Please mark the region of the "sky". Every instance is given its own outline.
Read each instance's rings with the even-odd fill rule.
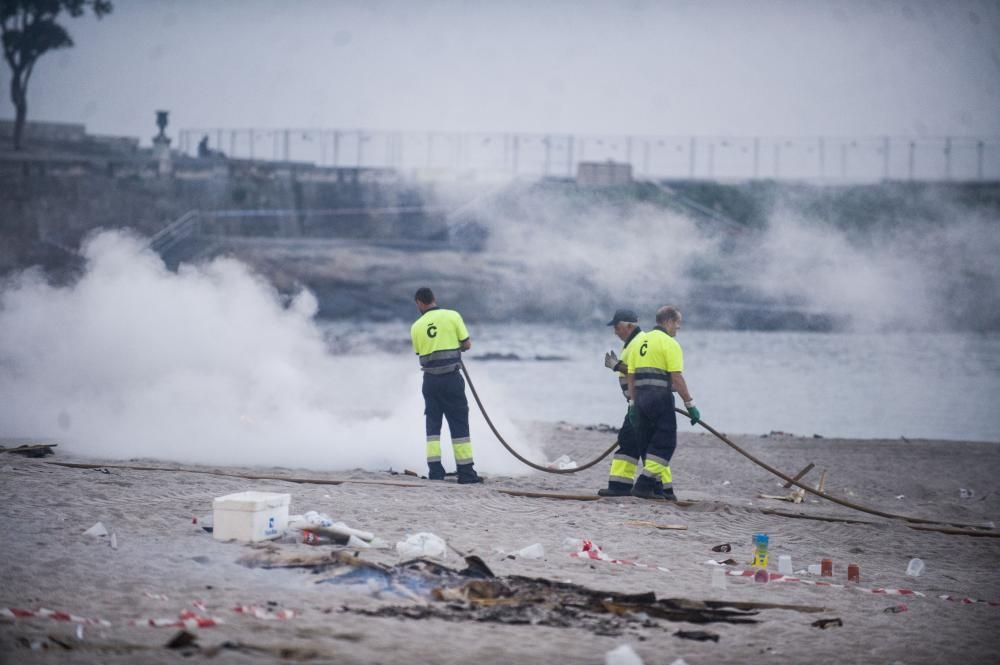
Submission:
[[[85,123],[92,133],[139,136],[146,144],[155,132],[154,110],[170,110],[172,131],[188,128],[293,128],[655,135],[763,136],[1000,135],[1000,2],[888,0],[873,2],[806,0],[613,2],[305,1],[278,3],[253,0],[117,0],[113,14],[99,21],[90,16],[64,20],[77,46],[41,57],[29,89],[30,119]],[[13,106],[6,94],[0,102],[0,117],[13,118]],[[9,69],[0,69],[2,91],[9,88]]]

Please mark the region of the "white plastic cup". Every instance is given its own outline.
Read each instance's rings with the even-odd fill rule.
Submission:
[[[793,568],[790,555],[780,555],[778,562],[778,571],[783,575],[793,575]]]
[[[921,575],[925,569],[925,564],[920,558],[914,558],[909,561],[906,571],[907,575],[916,577]]]
[[[712,573],[711,586],[714,588],[725,589],[727,585],[726,577],[727,577],[726,569],[722,567],[717,567],[712,569]]]

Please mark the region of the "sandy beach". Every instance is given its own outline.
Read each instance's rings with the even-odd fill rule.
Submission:
[[[3,539],[0,608],[61,611],[96,622],[86,625],[39,616],[0,617],[0,661],[14,663],[145,663],[208,660],[219,662],[457,663],[604,663],[606,653],[626,643],[647,663],[832,663],[996,663],[1000,636],[1000,539],[922,530],[808,496],[800,505],[758,497],[791,493],[778,480],[708,434],[684,433],[673,462],[677,495],[690,505],[659,504],[638,499],[564,500],[511,496],[503,490],[591,495],[606,482],[607,461],[579,474],[506,477],[489,474],[483,486],[462,486],[370,470],[320,474],[305,469],[185,466],[154,460],[100,460],[75,457],[64,450],[42,460],[2,454]],[[805,480],[815,484],[824,469],[828,493],[884,511],[959,524],[985,524],[1000,517],[1000,445],[918,440],[837,440],[776,434],[732,439],[788,474],[815,463]],[[725,601],[743,622],[690,623],[634,612],[621,614],[556,611],[543,603],[508,611],[506,622],[484,620],[468,596],[436,601],[430,593],[380,590],[374,584],[318,584],[332,572],[245,565],[297,556],[317,560],[339,550],[388,567],[401,562],[393,546],[416,532],[431,532],[446,540],[450,549],[441,563],[458,571],[467,568],[461,555],[477,555],[500,580],[541,578],[596,590],[695,601]],[[376,535],[388,548],[362,549],[281,541],[257,546],[215,540],[202,527],[216,496],[247,490],[289,493],[292,514],[315,510]],[[525,424],[545,445],[550,460],[564,453],[583,463],[614,442],[609,432],[566,424]],[[756,582],[737,573],[748,569],[753,532],[770,535],[772,573],[777,573],[779,554],[790,554],[795,572],[828,557],[835,563],[832,579],[803,574],[795,581]],[[174,650],[164,646],[181,628],[149,626],[148,618],[178,618],[182,611],[222,620],[217,626],[193,629],[194,645]],[[570,542],[590,539],[613,561],[572,557]],[[726,588],[713,587],[710,560],[730,559]],[[317,479],[317,483],[250,480],[220,473]],[[545,549],[541,559],[507,556],[537,542]],[[917,556],[927,564],[921,577],[906,576],[907,562]],[[89,536],[82,533],[100,520],[114,536]],[[105,470],[58,466],[51,462],[104,464]],[[848,563],[860,566],[860,583],[846,582]],[[129,470],[111,465],[156,466],[179,471]],[[707,631],[707,640],[684,639],[678,632]],[[796,606],[788,609],[748,608],[740,603]],[[913,590],[912,596],[871,592],[875,589]],[[477,446],[500,445],[478,432]],[[842,520],[801,519],[766,511]],[[687,527],[661,530],[647,523]],[[731,542],[731,553],[711,551]],[[825,629],[812,624],[839,618]]]

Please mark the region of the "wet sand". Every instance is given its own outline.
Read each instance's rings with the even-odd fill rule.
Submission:
[[[646,663],[751,663],[755,662],[884,663],[996,662],[1000,639],[1000,606],[944,600],[939,595],[1000,602],[1000,539],[924,531],[809,496],[799,505],[759,498],[759,494],[787,495],[780,481],[707,434],[683,434],[673,465],[677,495],[694,503],[686,507],[631,498],[578,501],[515,497],[498,490],[541,491],[591,495],[606,482],[607,461],[581,473],[561,476],[538,473],[516,478],[489,475],[484,486],[461,486],[366,470],[321,474],[302,469],[190,467],[153,460],[84,460],[64,452],[42,460],[2,455],[0,478],[3,580],[0,607],[59,610],[112,624],[84,626],[82,641],[73,623],[41,618],[0,618],[0,662],[146,663],[208,660],[209,648],[228,641],[245,646],[215,653],[212,662],[293,662],[382,663],[603,663],[606,652],[629,643]],[[654,592],[657,597],[771,603],[825,608],[816,614],[784,609],[761,609],[752,623],[622,622],[617,634],[598,634],[584,627],[373,617],[349,611],[432,603],[356,586],[321,585],[309,571],[249,568],[238,560],[267,553],[316,555],[336,548],[281,542],[269,549],[215,540],[191,520],[211,515],[212,497],[251,489],[292,494],[291,513],[319,510],[392,544],[422,530],[440,535],[452,549],[443,563],[457,569],[466,565],[456,552],[479,555],[495,573],[569,581],[594,589],[629,593]],[[960,523],[1000,521],[1000,444],[952,442],[835,440],[774,435],[733,438],[749,451],[790,474],[814,462],[805,480],[815,483],[825,468],[828,493],[885,511]],[[795,571],[828,557],[834,561],[834,587],[792,582],[758,583],[729,575],[726,589],[712,588],[710,559],[735,559],[734,571],[746,569],[754,532],[770,534],[772,572],[780,554],[790,554]],[[611,445],[613,434],[567,425],[530,424],[551,459],[563,453],[582,463]],[[178,616],[182,609],[223,619],[223,625],[195,630],[200,648],[188,658],[163,646],[178,629],[128,625],[131,619]],[[566,539],[590,539],[612,557],[648,564],[654,569],[571,557],[564,548]],[[323,485],[244,479],[190,471],[207,471],[400,483]],[[158,466],[186,469],[182,472],[77,469],[52,465],[51,461]],[[268,621],[232,611],[235,605],[294,610],[294,619]],[[401,561],[393,549],[360,551],[364,560],[388,564]],[[538,542],[546,549],[543,559],[507,558],[505,554]],[[117,549],[110,548],[109,538],[81,535],[98,520],[116,535]],[[708,630],[720,639],[702,642],[676,637],[677,631]],[[859,521],[863,523],[790,518],[764,509]],[[927,571],[918,578],[904,574],[911,557],[923,558]],[[869,593],[871,588],[912,589],[923,597]],[[861,583],[846,584],[847,563],[860,565]],[[629,521],[684,525],[687,530],[662,530]],[[844,625],[820,630],[812,622],[839,617]],[[732,553],[714,553],[712,546],[732,542]],[[477,446],[499,445],[480,436]]]

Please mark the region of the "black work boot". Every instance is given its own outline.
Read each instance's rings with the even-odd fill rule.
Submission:
[[[429,471],[427,477],[431,480],[444,480],[446,473],[441,461],[436,462],[428,462]]]
[[[631,495],[632,485],[627,483],[615,481],[609,481],[607,488],[598,489],[598,495],[605,497],[616,497],[629,496]]]
[[[469,484],[482,483],[483,479],[477,474],[473,467],[473,463],[458,465],[457,468],[458,484]]]
[[[654,480],[644,475],[640,475],[636,481],[631,491],[632,496],[640,498],[660,501],[665,500],[662,484],[658,479]]]
[[[671,487],[664,487],[663,490],[663,498],[667,501],[673,502],[677,502],[679,500]]]

